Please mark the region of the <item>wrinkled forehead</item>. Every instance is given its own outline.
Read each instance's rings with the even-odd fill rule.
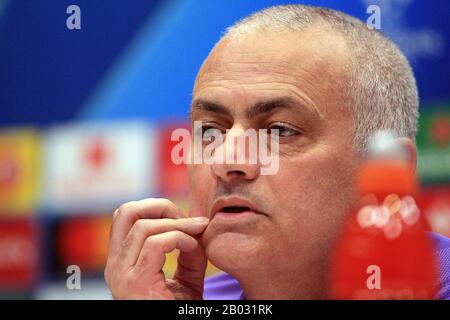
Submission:
[[[223,38],[214,48],[199,71],[194,87],[193,98],[205,98],[214,100],[218,97],[234,101],[254,103],[274,95],[293,95],[300,96],[323,108],[332,108],[330,102],[342,105],[346,104],[344,94],[346,83],[346,73],[348,62],[348,51],[344,40],[335,33],[318,30],[299,32],[272,31],[235,35]],[[318,110],[322,113],[327,110]]]
[[[345,41],[335,33],[322,30],[310,30],[300,32],[266,31],[267,32],[257,31],[246,34],[233,35],[222,39],[214,48],[200,70],[195,83],[194,94],[206,86],[212,85],[218,81],[225,81],[231,84],[250,84],[254,81],[283,82],[294,85],[303,85],[306,81],[318,88],[323,85],[325,91],[329,85],[335,85],[342,82],[345,72],[347,63]]]

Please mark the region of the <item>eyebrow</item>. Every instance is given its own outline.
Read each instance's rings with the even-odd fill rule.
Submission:
[[[270,100],[258,102],[249,108],[245,113],[247,118],[253,118],[260,115],[269,113],[275,110],[280,109],[294,109],[302,108],[298,111],[303,111],[307,113],[314,113],[316,112],[311,112],[310,108],[305,107],[302,103],[300,103],[295,99],[287,96],[285,97],[277,98]],[[231,116],[229,109],[219,103],[202,99],[195,99],[192,104],[190,113],[192,118],[192,114],[196,111],[203,111],[221,114],[227,116]]]

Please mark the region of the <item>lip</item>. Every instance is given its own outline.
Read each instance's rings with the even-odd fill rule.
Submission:
[[[253,203],[245,199],[238,197],[229,197],[225,198],[220,198],[214,202],[210,214],[210,219],[214,218],[219,212],[222,215],[226,215],[231,217],[235,216],[236,217],[242,216],[248,214],[264,214],[263,212],[259,211]],[[250,209],[239,213],[227,213],[223,212],[224,207],[235,206],[247,207]]]

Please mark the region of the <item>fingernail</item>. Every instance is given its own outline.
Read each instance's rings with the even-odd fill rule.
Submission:
[[[194,217],[193,220],[199,223],[204,223],[208,221],[209,219],[205,217]]]

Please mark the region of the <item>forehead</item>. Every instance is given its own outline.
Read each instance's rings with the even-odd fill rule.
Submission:
[[[343,39],[333,32],[329,32],[322,30],[310,30],[299,32],[281,32],[277,31],[263,32],[257,32],[224,38],[218,43],[204,63],[197,77],[193,93],[194,98],[223,99],[252,103],[256,100],[275,95],[299,95],[303,98],[310,99],[316,104],[332,101],[341,100],[346,78],[345,70],[348,63],[347,52]]]

